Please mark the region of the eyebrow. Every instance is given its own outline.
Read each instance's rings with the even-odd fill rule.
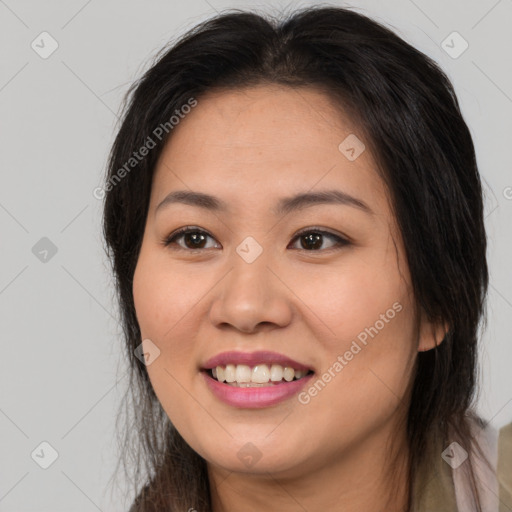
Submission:
[[[280,199],[276,207],[272,210],[275,215],[282,215],[311,206],[322,204],[335,204],[349,206],[359,209],[368,214],[374,213],[366,203],[340,190],[321,190],[323,191],[300,193],[290,197]],[[227,203],[214,196],[200,192],[183,190],[177,190],[169,193],[158,205],[155,210],[155,214],[163,208],[172,204],[180,203],[198,207],[216,212],[227,212],[229,209]]]

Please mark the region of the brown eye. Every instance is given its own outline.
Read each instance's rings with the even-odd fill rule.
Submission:
[[[350,242],[344,238],[329,232],[321,230],[310,230],[295,235],[294,240],[300,241],[300,247],[294,247],[300,250],[311,252],[327,251],[349,245]],[[185,227],[175,232],[163,240],[164,247],[176,246],[172,248],[180,250],[190,250],[190,251],[215,248],[215,246],[207,247],[208,239],[215,240],[210,234],[200,229],[191,227]],[[330,246],[324,247],[326,239],[333,241]]]
[[[209,234],[202,230],[195,228],[186,227],[179,230],[168,237],[164,240],[164,244],[166,247],[175,244],[181,249],[187,250],[204,249],[210,247],[205,247],[205,244],[208,238],[214,239]],[[183,241],[183,243],[178,243],[179,239]]]
[[[293,240],[299,239],[300,245],[299,249],[311,252],[314,251],[327,250],[344,246],[350,244],[347,240],[335,234],[320,230],[310,230],[298,234]],[[326,238],[336,241],[335,243],[329,247],[321,249]]]

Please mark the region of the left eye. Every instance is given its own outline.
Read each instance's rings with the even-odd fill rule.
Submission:
[[[172,244],[177,242],[175,241],[183,238],[185,241],[185,243],[190,242],[190,246],[183,247],[182,245],[178,244],[179,248],[184,249],[192,249],[190,250],[199,249],[203,249],[202,245],[207,236],[214,239],[206,232],[196,228],[182,228],[164,240],[164,244],[166,247]]]
[[[338,247],[342,247],[349,244],[349,241],[335,234],[320,230],[309,230],[298,234],[293,240],[297,239],[301,241],[301,250],[305,250],[311,252],[311,250],[315,251],[319,250],[322,245],[325,238],[328,238],[336,242],[327,249]]]
[[[164,247],[173,244],[177,244],[180,249],[189,250],[195,250],[208,248],[203,245],[208,237],[214,239],[206,232],[196,228],[182,228],[163,240]],[[326,249],[338,247],[342,247],[349,244],[348,240],[332,233],[320,230],[310,230],[295,235],[292,241],[300,240],[301,244],[300,250],[311,252],[321,250],[325,237],[336,242]],[[185,247],[177,241],[182,239],[185,242]]]

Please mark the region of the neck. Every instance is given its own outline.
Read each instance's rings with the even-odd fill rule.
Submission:
[[[390,433],[393,437],[393,449],[391,453],[381,436],[365,440],[364,447],[352,448],[343,453],[333,455],[327,462],[325,457],[318,463],[311,461],[304,461],[301,465],[306,471],[287,475],[268,472],[253,474],[233,472],[208,464],[208,472],[213,512],[232,512],[240,510],[251,511],[261,510],[285,512],[300,510],[327,510],[335,512],[357,512],[383,510],[390,512],[406,512],[409,500],[408,471],[408,451],[405,435],[398,441],[395,431]]]

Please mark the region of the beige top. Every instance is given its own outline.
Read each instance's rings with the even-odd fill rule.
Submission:
[[[479,435],[483,448],[490,460],[497,473],[492,472],[482,464],[476,464],[475,473],[481,501],[484,512],[512,512],[512,422],[498,431],[490,427]],[[426,490],[420,500],[413,505],[413,512],[476,512],[476,508],[473,502],[464,477],[464,462],[457,466],[457,461],[451,465],[440,456],[435,466],[427,477],[418,478],[417,484]]]

